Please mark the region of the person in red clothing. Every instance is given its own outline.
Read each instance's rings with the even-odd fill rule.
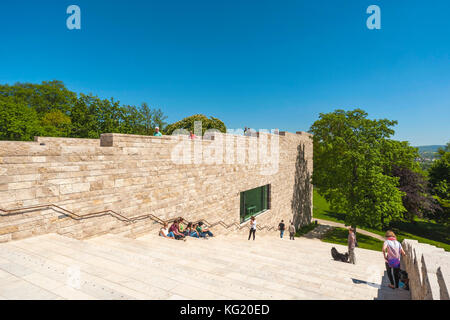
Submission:
[[[179,230],[178,219],[172,223],[172,224],[169,229],[169,232],[172,232],[174,235],[175,239],[182,239],[186,240],[184,234],[179,232]]]

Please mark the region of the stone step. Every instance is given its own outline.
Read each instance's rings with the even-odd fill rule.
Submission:
[[[341,252],[345,252],[345,246],[334,245],[310,239],[297,238],[293,241],[282,239],[274,232],[259,233],[256,241],[247,241],[246,235],[233,233],[212,238],[208,240],[189,238],[186,242],[158,237],[154,231],[136,239],[131,238],[126,233],[108,234],[86,240],[78,240],[55,234],[51,234],[0,244],[0,299],[36,298],[41,299],[237,299],[248,300],[281,299],[409,299],[409,292],[399,292],[385,287],[387,279],[384,274],[381,253],[357,248],[357,266],[331,260],[330,248],[334,246]],[[371,283],[355,283],[355,279],[368,281]]]
[[[290,269],[283,267],[283,261],[275,261],[275,264],[270,264],[266,261],[257,261],[252,257],[250,258],[244,257],[239,260],[244,261],[250,261],[255,260],[251,263],[247,264],[243,266],[244,268],[253,269],[255,265],[264,265],[264,269],[260,271],[264,272],[266,277],[269,271],[273,271],[274,273],[271,277],[275,277],[286,272],[285,276],[289,276],[289,281],[297,278],[304,277],[308,280],[316,280],[316,283],[323,283],[324,277],[324,273],[315,273],[313,269],[303,270],[293,272],[285,271]],[[337,282],[333,285],[336,287],[340,287],[345,290],[354,289],[359,291],[359,288],[353,288],[348,285],[353,285],[350,277],[346,276],[344,280],[348,283],[342,284]],[[164,244],[173,244],[176,246],[176,241],[164,239],[161,238],[162,242],[157,245],[160,246],[164,246]],[[333,282],[337,280],[336,277],[330,276],[325,279],[329,282]],[[209,240],[205,241],[203,240],[197,240],[208,246]],[[174,248],[164,249],[167,253],[174,249],[180,249],[181,248]],[[183,254],[183,250],[179,250],[177,254],[181,255]],[[229,262],[234,262],[233,258],[231,258],[226,261]],[[148,247],[149,250],[155,250],[154,247]],[[215,257],[211,256],[207,259],[214,259]],[[226,266],[229,268],[235,268],[235,266]],[[242,265],[244,262],[238,262]],[[226,249],[221,248],[222,251]],[[317,276],[321,278],[312,277]],[[198,253],[201,255],[201,252]]]

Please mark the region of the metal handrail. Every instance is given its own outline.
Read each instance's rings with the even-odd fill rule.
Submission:
[[[32,206],[23,208],[6,210],[0,208],[0,217],[5,217],[23,214],[27,211],[31,211],[51,209],[57,212],[62,211],[67,216],[75,220],[81,220],[109,215],[123,222],[132,223],[146,219],[150,219],[159,223],[162,225],[165,223],[170,223],[178,219],[178,217],[167,220],[164,220],[152,214],[147,214],[129,218],[124,216],[123,215],[112,210],[107,210],[90,213],[84,215],[80,215],[54,204],[48,204],[44,205]],[[227,229],[228,229],[234,226],[238,229],[247,228],[251,228],[247,225],[241,225],[235,222],[228,225],[221,220],[211,223],[204,219],[199,220],[192,223],[203,222],[206,226],[211,228],[219,225]],[[267,229],[267,231],[276,230],[276,228],[272,226],[262,226],[258,225],[255,227],[259,230]]]

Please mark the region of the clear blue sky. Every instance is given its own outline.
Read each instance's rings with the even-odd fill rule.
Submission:
[[[318,0],[314,1],[212,0],[111,0],[107,1],[85,0],[2,1],[0,5],[0,83],[33,82],[56,79],[64,81],[68,88],[76,92],[93,93],[103,98],[113,97],[125,104],[139,105],[144,101],[163,110],[170,123],[196,113],[219,117],[230,128],[249,126],[256,129],[307,130],[321,112],[329,112],[338,108],[351,109],[359,107],[367,111],[371,118],[385,118],[398,120],[395,138],[410,141],[412,145],[443,144],[450,140],[450,0],[369,0]],[[81,7],[82,30],[69,31],[66,27],[66,8],[73,3]],[[375,3],[381,7],[381,30],[369,30],[366,26],[366,7]]]

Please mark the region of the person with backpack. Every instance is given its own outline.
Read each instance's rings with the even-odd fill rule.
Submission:
[[[405,256],[405,253],[399,241],[397,241],[396,237],[393,231],[389,230],[385,233],[386,240],[383,245],[382,250],[385,261],[385,264],[388,276],[390,282],[389,287],[393,289],[399,287],[399,277],[401,257],[402,255]]]
[[[282,221],[280,222],[278,228],[280,232],[280,238],[283,238],[284,232],[285,231],[285,227],[284,220],[280,220]]]

